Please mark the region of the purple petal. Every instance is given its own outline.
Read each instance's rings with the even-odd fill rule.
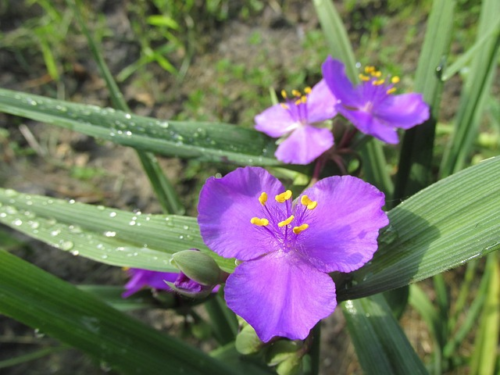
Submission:
[[[430,113],[428,104],[424,102],[422,94],[414,93],[405,94],[390,96],[378,106],[374,108],[374,113],[376,117],[390,126],[404,129],[408,129],[425,121],[429,118]]]
[[[258,336],[263,342],[267,342],[276,336],[285,337],[292,340],[299,339],[305,339],[314,325],[320,320],[331,314],[336,306],[335,285],[330,276],[317,270],[292,253],[274,252],[256,260],[243,263],[237,267],[234,273],[230,275],[226,283],[225,292],[225,298],[229,308],[244,319],[255,329]]]
[[[330,130],[325,128],[319,128],[307,125],[305,126],[301,126],[297,129],[287,138],[280,144],[275,154],[276,158],[284,163],[299,164],[308,164],[314,160],[324,152],[331,148],[334,143],[333,136]]]
[[[174,283],[175,287],[184,291],[192,292],[193,293],[197,293],[201,292],[204,288],[202,285],[186,276],[183,272],[180,272]]]
[[[355,177],[349,176],[340,177],[336,176],[323,179],[304,192],[310,199],[317,202],[317,207],[312,210],[306,210],[306,216],[300,221],[309,225],[308,229],[300,233],[297,237],[297,248],[304,258],[320,271],[327,272],[339,271],[344,272],[351,272],[361,267],[372,258],[373,254],[377,249],[377,240],[379,229],[387,225],[389,221],[386,214],[382,209],[384,202],[384,194],[371,185]]]
[[[393,126],[384,122],[380,121],[376,118],[371,113],[359,110],[353,110],[347,109],[342,105],[338,106],[339,113],[349,120],[352,124],[362,132],[373,136],[389,144],[397,144],[399,140],[397,132]]]
[[[337,60],[333,59],[329,56],[322,65],[322,70],[323,76],[329,88],[334,96],[344,104],[346,105],[355,107],[359,105],[360,99],[358,91],[353,85],[345,73],[345,67],[343,63]]]
[[[164,281],[174,282],[178,278],[178,273],[164,272],[153,271],[133,268],[128,270],[128,272],[132,277],[125,286],[126,291],[121,296],[125,298],[139,291],[144,287],[148,287],[153,289],[171,291],[171,288]]]
[[[324,79],[313,87],[311,93],[307,97],[307,108],[308,114],[307,119],[310,124],[327,120],[333,118],[337,113],[335,106],[337,100],[328,87]]]
[[[292,117],[289,111],[281,106],[279,103],[267,109],[255,117],[255,129],[264,133],[274,138],[278,138],[295,129],[299,124]]]
[[[262,218],[268,217],[258,199],[262,192],[267,192],[271,202],[276,195],[285,191],[281,182],[262,168],[252,167],[239,168],[220,179],[212,177],[207,180],[201,191],[198,206],[198,221],[202,237],[205,243],[211,250],[224,257],[230,258],[235,257],[241,260],[250,260],[270,251],[278,249],[279,245],[265,229],[251,224],[250,220],[254,217]]]

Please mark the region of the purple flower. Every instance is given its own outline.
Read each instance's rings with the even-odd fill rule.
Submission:
[[[283,90],[282,94],[287,103],[276,104],[255,117],[255,129],[275,138],[283,138],[275,154],[276,158],[285,163],[304,164],[309,163],[333,146],[334,142],[330,129],[318,126],[321,122],[333,118],[337,113],[334,106],[336,100],[328,88],[323,79],[311,89],[306,88],[304,95],[294,89],[292,93],[294,97],[289,99]]]
[[[208,286],[202,285],[190,279],[182,272],[177,273],[153,271],[141,269],[131,268],[127,270],[131,278],[125,286],[126,291],[122,294],[122,298],[126,298],[142,289],[144,287],[148,287],[157,290],[174,291],[166,282],[172,283],[177,290],[183,294],[196,296],[198,294],[208,292],[212,290],[213,286]],[[214,289],[214,291],[218,290],[218,287]]]
[[[343,63],[328,57],[322,66],[323,76],[329,88],[338,101],[335,107],[337,111],[347,119],[362,132],[373,136],[387,143],[396,144],[398,139],[396,128],[408,129],[425,121],[429,118],[429,106],[425,103],[421,94],[416,93],[393,95],[396,90],[394,84],[400,81],[398,77],[393,77],[390,83],[386,83],[385,79],[381,77],[381,72],[372,67],[365,67],[365,74],[360,74],[360,79],[364,82],[354,87],[345,74],[345,67]]]
[[[384,204],[384,195],[371,185],[351,176],[325,178],[306,190],[293,203],[291,190],[285,190],[281,182],[262,168],[248,167],[238,169],[219,179],[209,177],[200,194],[198,221],[203,239],[207,246],[221,256],[243,261],[227,279],[225,290],[225,297],[229,307],[254,327],[260,339],[266,343],[277,335],[292,339],[304,339],[315,324],[332,313],[336,306],[335,285],[328,273],[333,271],[350,272],[359,268],[371,259],[377,248],[378,230],[388,224],[388,217],[381,208]]]

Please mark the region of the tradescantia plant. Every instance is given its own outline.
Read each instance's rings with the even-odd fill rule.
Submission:
[[[354,64],[355,59],[338,14],[330,1],[313,1],[332,53],[322,66],[323,79],[312,88],[282,94],[283,101],[255,115],[255,130],[226,124],[162,121],[130,114],[84,22],[80,23],[112,96],[115,109],[105,109],[0,89],[0,111],[71,129],[136,149],[165,213],[161,215],[142,215],[103,207],[0,189],[0,222],[55,247],[108,264],[129,268],[130,280],[123,288],[85,287],[79,289],[0,249],[0,313],[10,316],[92,356],[124,374],[206,374],[318,374],[321,322],[340,304],[363,371],[368,374],[437,374],[455,367],[453,352],[466,328],[457,330],[456,312],[449,322],[438,317],[449,314],[440,298],[438,311],[414,282],[433,277],[438,299],[444,289],[441,272],[486,256],[488,260],[480,288],[482,292],[468,318],[471,322],[481,311],[493,334],[482,324],[469,365],[473,374],[494,374],[498,367],[498,296],[500,233],[500,156],[458,172],[465,151],[453,144],[460,136],[452,138],[443,172],[447,177],[436,182],[432,167],[432,153],[443,81],[435,69],[446,70],[442,57],[448,55],[454,1],[434,0],[417,72],[415,93],[396,92],[397,77],[386,77],[372,65],[358,72]],[[196,303],[205,305],[218,348],[207,354],[166,333],[157,332],[118,310],[133,308],[189,308]],[[235,167],[223,176],[208,178],[200,192],[197,218],[179,215],[183,211],[168,179],[162,174],[152,153]],[[410,302],[429,325],[435,344],[433,361],[426,364],[418,357],[397,321],[397,310]],[[498,22],[488,18],[500,11],[496,0],[484,0],[480,22],[493,24],[492,28],[480,27],[477,49],[491,60],[487,71],[474,71],[469,74],[484,77],[481,96],[489,90],[497,63],[500,35]],[[398,129],[405,129],[394,191],[379,141],[398,144]],[[474,131],[480,115],[457,119],[456,135]],[[308,187],[292,184],[288,190],[266,167],[289,177],[307,179]],[[353,157],[363,161],[356,176],[348,176],[348,165]],[[477,99],[474,113],[482,113],[485,101]],[[471,282],[466,282],[459,296],[465,294]],[[456,72],[461,67],[451,66],[448,71]],[[461,296],[456,305],[465,304]],[[145,298],[134,300],[142,292]]]

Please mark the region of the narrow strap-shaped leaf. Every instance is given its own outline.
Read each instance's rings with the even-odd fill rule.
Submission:
[[[498,368],[496,372],[495,369],[498,356],[498,351],[500,324],[500,266],[498,254],[492,254],[488,257],[487,266],[490,272],[490,280],[480,322],[480,326],[476,335],[474,346],[474,351],[471,358],[470,371],[470,375],[491,375],[498,374]]]
[[[427,374],[425,367],[413,349],[407,338],[395,319],[383,296],[379,294],[358,300],[349,300],[342,304],[342,309],[347,321],[347,326],[355,347],[357,355],[365,374],[370,375],[389,374]]]
[[[491,88],[498,64],[498,59],[500,48],[500,32],[494,37],[484,43],[472,62],[469,74],[461,95],[459,106],[459,111],[455,120],[454,133],[443,158],[440,172],[443,178],[462,169],[471,149],[477,130],[487,97]],[[500,2],[496,0],[485,0],[482,4],[477,39],[479,40],[490,33],[491,27],[497,23],[500,12]]]
[[[222,363],[176,339],[160,333],[132,318],[118,311],[75,287],[8,253],[0,251],[0,312],[81,350],[125,374],[208,374],[234,374]]]
[[[175,252],[192,248],[196,248],[212,256],[225,271],[232,272],[235,266],[234,260],[222,258],[207,249],[201,238],[196,219],[182,216],[144,215],[97,206],[33,195],[21,194],[11,190],[0,189],[0,222],[10,226],[28,235],[48,243],[56,248],[112,265],[140,268],[152,270],[178,272],[170,263],[171,255]]]
[[[431,170],[433,154],[435,131],[438,116],[443,84],[437,74],[438,67],[443,68],[450,45],[453,24],[454,0],[434,0],[424,41],[417,68],[415,86],[415,91],[423,94],[425,100],[431,107],[431,117],[424,123],[406,131],[403,139],[399,162],[394,198],[396,205],[402,200],[414,194],[431,183]]]
[[[30,361],[35,360],[62,350],[67,350],[69,347],[59,346],[57,347],[50,347],[30,352],[30,353],[11,358],[4,360],[0,360],[0,369],[1,369],[25,363]]]
[[[217,123],[165,121],[131,114],[109,108],[101,108],[96,106],[72,103],[8,90],[0,89],[0,111],[70,129],[119,144],[163,155],[184,158],[194,158],[204,161],[242,165],[281,165],[274,156],[276,148],[275,141],[262,133],[252,129],[246,129],[227,124]]]
[[[358,298],[409,284],[427,278],[478,257],[484,256],[500,248],[500,183],[500,156],[485,161],[438,182],[418,193],[389,212],[390,225],[380,236],[380,246],[371,262],[359,270],[347,275],[350,280],[338,288],[338,296],[340,300]]]

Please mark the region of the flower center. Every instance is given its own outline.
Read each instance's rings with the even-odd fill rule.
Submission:
[[[374,86],[382,86],[386,89],[385,93],[388,95],[393,93],[396,91],[396,87],[393,86],[399,82],[400,82],[400,78],[398,76],[394,76],[390,79],[390,83],[386,84],[386,79],[382,78],[382,72],[377,70],[374,66],[366,66],[364,69],[364,73],[360,73],[358,77],[361,81],[370,83]]]
[[[298,236],[303,232],[309,228],[309,224],[305,223],[310,212],[317,207],[318,202],[311,199],[306,195],[302,195],[300,201],[292,206],[291,200],[292,196],[292,192],[289,190],[275,196],[275,202],[268,203],[268,193],[262,192],[258,199],[262,207],[261,217],[252,217],[249,222],[258,229],[267,231],[273,238],[277,240],[283,250],[287,252],[293,249]]]
[[[285,90],[281,90],[281,94],[286,103],[281,103],[281,106],[289,112],[294,121],[299,123],[302,125],[307,125],[308,121],[307,102],[307,98],[310,93],[312,89],[310,87],[306,87],[303,94],[297,90],[292,90],[290,98],[288,96]]]

